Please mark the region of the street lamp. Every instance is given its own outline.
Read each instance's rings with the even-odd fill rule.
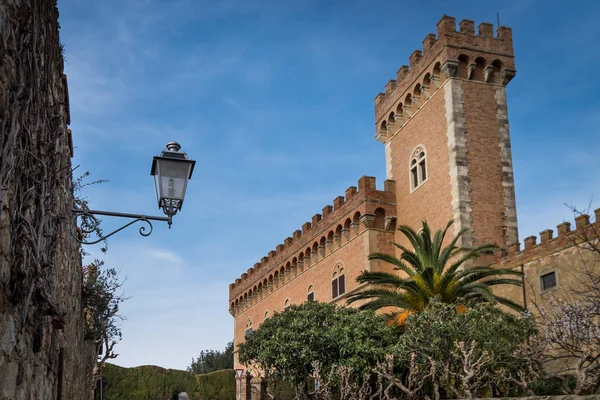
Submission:
[[[145,226],[140,227],[139,232],[142,236],[148,236],[152,233],[153,227],[150,221],[162,221],[167,222],[170,229],[172,222],[172,218],[181,209],[184,199],[188,181],[191,177],[196,162],[188,158],[186,153],[179,152],[181,146],[176,142],[168,142],[166,151],[162,151],[161,155],[153,157],[151,173],[155,180],[158,201],[158,205],[168,217],[153,216],[105,211],[82,208],[72,208],[74,219],[81,218],[80,227],[75,222],[73,236],[80,243],[89,245],[98,243],[139,221],[146,223],[150,229],[147,233]],[[106,235],[101,236],[98,240],[92,241],[84,240],[88,235],[94,232],[98,232],[99,222],[97,215],[118,217],[133,219],[129,223]]]
[[[195,164],[195,161],[188,158],[186,153],[179,152],[181,146],[176,142],[171,142],[167,144],[167,150],[162,152],[160,156],[154,156],[150,173],[155,177],[155,181],[158,200],[158,207],[162,209],[169,219],[168,223],[170,228],[172,221],[172,217],[181,209],[185,195],[188,180],[191,178]]]

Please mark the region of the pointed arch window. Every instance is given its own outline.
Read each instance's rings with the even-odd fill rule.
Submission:
[[[427,169],[427,158],[425,148],[422,146],[417,146],[413,152],[411,157],[409,169],[410,169],[410,186],[411,192],[415,190],[422,185],[427,181],[428,174]]]
[[[315,300],[314,289],[313,285],[309,285],[309,287],[307,293],[307,301],[313,301]]]
[[[337,265],[332,277],[332,300],[344,294],[345,292],[345,273],[344,268],[339,265]]]
[[[246,323],[245,334],[245,336],[247,336],[253,332],[253,325],[251,317],[250,319],[249,317]]]

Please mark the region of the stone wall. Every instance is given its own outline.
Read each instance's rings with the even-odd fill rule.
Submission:
[[[570,395],[560,395],[558,396],[540,396],[518,397],[508,397],[488,399],[486,400],[546,400],[596,400],[600,399],[600,395],[590,395],[586,396]],[[484,400],[482,399],[472,399],[475,400]]]
[[[71,162],[72,150],[67,84],[63,69],[62,47],[59,40],[56,0],[15,0],[0,3],[0,400],[41,399],[85,399],[90,391],[93,351],[84,343],[84,323],[81,307],[81,260],[78,244],[70,237],[71,209],[73,204]]]

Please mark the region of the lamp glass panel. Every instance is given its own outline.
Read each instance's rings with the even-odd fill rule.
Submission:
[[[189,162],[175,161],[160,159],[158,161],[158,170],[157,179],[159,180],[157,189],[160,189],[160,198],[174,199],[183,201],[191,166]]]

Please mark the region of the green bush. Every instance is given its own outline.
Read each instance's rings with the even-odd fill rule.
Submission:
[[[107,364],[103,372],[103,376],[106,380],[104,392],[104,400],[159,400],[172,399],[174,394],[184,391],[188,393],[192,400],[229,400],[235,397],[235,375],[233,370],[222,370],[203,375],[198,375],[185,371],[166,369],[156,366],[143,366],[131,368],[125,368],[110,364]]]

